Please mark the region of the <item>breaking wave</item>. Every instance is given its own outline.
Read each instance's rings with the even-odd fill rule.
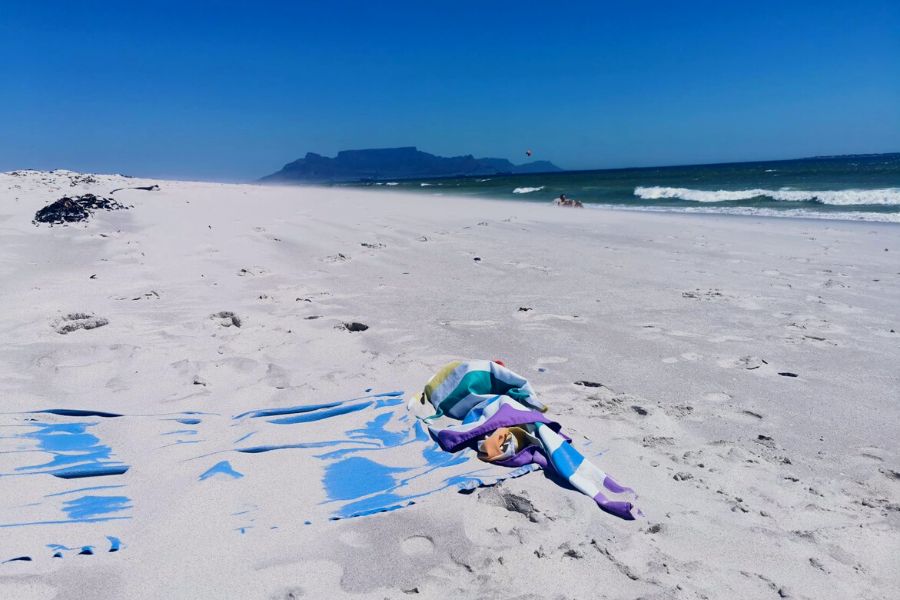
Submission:
[[[513,190],[513,194],[524,194],[531,193],[537,191],[544,190],[544,185],[539,187],[518,187]]]
[[[634,191],[634,195],[644,200],[673,199],[709,203],[748,200],[759,198],[766,198],[777,201],[796,202],[815,202],[823,204],[842,206],[865,205],[900,205],[900,188],[830,190],[818,191],[786,189],[773,190],[765,189],[723,190],[714,191],[672,187],[650,186],[637,186]]]
[[[752,216],[763,217],[798,218],[834,220],[878,222],[900,224],[900,213],[858,212],[824,212],[799,208],[791,209],[779,209],[733,206],[729,207],[713,206],[686,206],[677,208],[658,206],[632,206],[616,204],[585,204],[586,208],[596,209],[617,210],[631,212],[673,213]]]

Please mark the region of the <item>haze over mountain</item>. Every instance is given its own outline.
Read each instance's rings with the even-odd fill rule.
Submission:
[[[414,147],[353,150],[340,151],[334,158],[308,152],[305,157],[287,164],[279,171],[260,179],[265,182],[348,182],[364,180],[410,179],[416,178],[557,172],[563,170],[549,161],[534,161],[518,165],[501,158],[476,158],[472,155],[442,157],[421,151]]]

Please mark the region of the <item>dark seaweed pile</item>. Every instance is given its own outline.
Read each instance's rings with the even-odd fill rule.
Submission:
[[[130,208],[112,199],[97,196],[93,194],[86,194],[78,197],[64,197],[42,208],[35,213],[34,223],[61,224],[88,220],[94,210],[120,210]]]

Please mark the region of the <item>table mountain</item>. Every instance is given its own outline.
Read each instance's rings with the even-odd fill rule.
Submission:
[[[438,177],[471,176],[549,172],[563,170],[548,161],[534,161],[516,166],[507,159],[495,158],[476,158],[472,155],[442,157],[421,151],[414,147],[352,150],[341,151],[333,158],[307,152],[305,157],[287,164],[279,171],[262,178],[263,182],[281,183],[330,182],[348,182],[366,180],[415,179]]]

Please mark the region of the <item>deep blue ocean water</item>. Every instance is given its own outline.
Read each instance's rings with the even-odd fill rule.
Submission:
[[[792,160],[667,167],[564,172],[560,173],[366,182],[352,185],[435,194],[477,196],[538,202],[550,202],[561,194],[582,201],[587,206],[649,211],[719,213],[895,222],[900,223],[900,153],[825,157]]]

